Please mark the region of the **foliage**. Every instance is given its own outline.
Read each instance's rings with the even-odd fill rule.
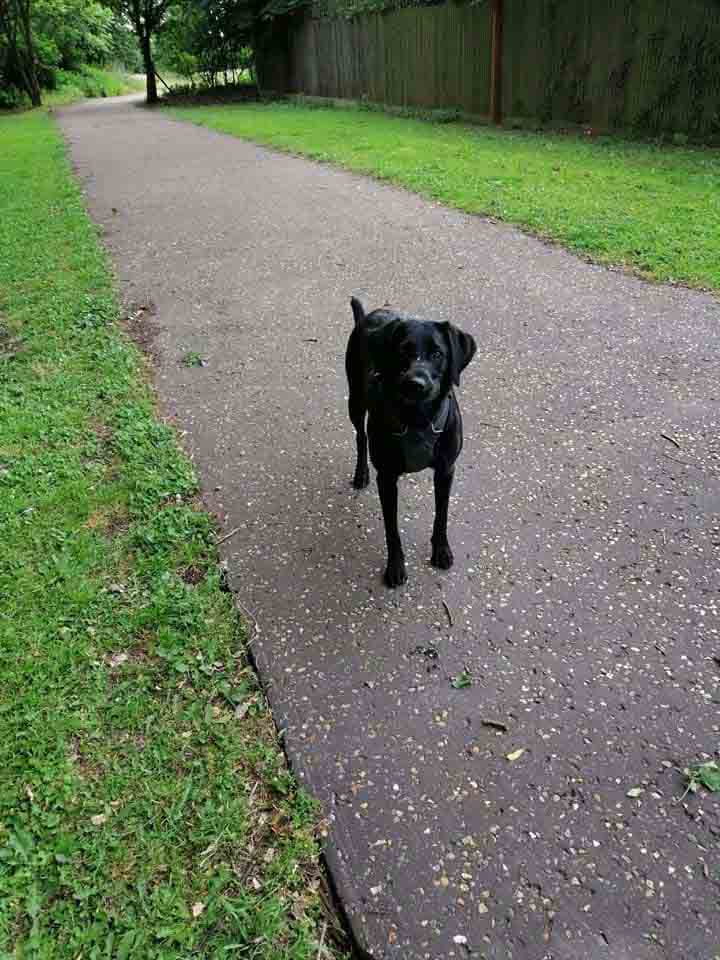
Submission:
[[[0,84],[0,110],[12,110],[27,106],[30,103],[26,92],[13,83],[7,81]]]
[[[111,30],[113,17],[109,10],[94,0],[34,0],[33,11],[33,25],[41,63],[45,68],[55,67],[67,70],[77,70],[85,64],[97,65],[107,63],[111,50]]]
[[[156,419],[140,356],[119,331],[111,274],[63,153],[60,137],[47,114],[36,111],[0,119],[0,400],[0,870],[0,955],[51,960],[100,957],[158,959],[251,956],[256,960],[315,960],[320,950],[317,849],[312,806],[289,777],[263,697],[245,658],[242,627],[219,579],[212,521],[192,504],[197,479],[170,430]]]
[[[312,15],[318,17],[334,18],[338,17],[351,18],[361,14],[374,13],[410,7],[425,7],[441,5],[448,0],[312,0]]]
[[[110,63],[134,74],[142,72],[142,59],[135,34],[125,19],[113,12],[110,33],[110,47],[108,57]]]
[[[195,0],[184,0],[173,8],[158,43],[158,59],[170,69],[191,81],[197,73],[208,86],[215,87],[221,80],[226,83],[239,72],[252,70],[251,41],[254,19],[251,6],[243,0],[221,0],[211,3],[199,3]]]
[[[84,67],[77,71],[57,71],[55,87],[52,91],[48,91],[43,95],[46,105],[55,106],[71,103],[84,98],[112,97],[142,90],[144,85],[137,77],[93,67]]]
[[[576,137],[505,131],[457,124],[433,124],[364,110],[314,109],[285,104],[253,105],[176,110],[177,115],[211,127],[281,149],[340,164],[405,186],[427,197],[472,213],[486,214],[516,224],[602,262],[626,265],[649,277],[720,290],[720,190],[720,155],[709,150],[668,147],[600,138]]]
[[[206,86],[213,88],[221,83],[236,82],[238,74],[253,75],[255,54],[261,37],[267,37],[269,23],[305,5],[307,0],[187,0],[179,0],[169,13],[157,46],[159,62],[188,80],[194,80],[197,75]]]
[[[716,761],[707,761],[683,770],[687,785],[686,792],[696,793],[702,787],[711,792],[720,792],[720,764]]]
[[[131,55],[127,44],[128,28],[105,6],[95,0],[0,0],[0,107],[21,106],[33,98],[33,74],[36,82],[35,99],[39,100],[40,88],[54,90],[59,86],[73,86],[83,95],[110,95],[107,81],[99,79],[97,68],[110,61],[133,70],[137,68],[137,48],[135,44]],[[81,75],[70,84],[67,77],[68,71]]]

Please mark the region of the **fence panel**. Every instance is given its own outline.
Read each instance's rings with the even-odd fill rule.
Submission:
[[[581,0],[506,0],[503,60],[504,113],[555,124],[580,123],[603,129],[636,128],[652,131],[679,131],[698,134],[720,133],[720,5],[710,0]]]
[[[714,0],[550,0],[505,0],[502,85],[504,114],[556,125],[581,123],[600,129],[636,128],[648,131],[676,131],[702,136],[720,136],[720,5]],[[470,114],[485,115],[489,112],[490,60],[490,4],[449,3],[368,14],[349,19],[306,16],[291,28],[291,90],[312,95],[361,99],[397,106],[459,108]]]
[[[345,19],[305,18],[294,26],[291,39],[291,87],[293,91],[322,97],[345,97],[398,106],[437,107],[457,107],[474,114],[486,114],[488,110],[489,68],[489,15],[487,7],[450,3],[441,6],[403,9]]]

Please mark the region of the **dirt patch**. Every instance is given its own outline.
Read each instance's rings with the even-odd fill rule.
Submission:
[[[0,363],[12,360],[24,349],[21,338],[4,323],[2,317],[0,317]]]
[[[206,577],[206,571],[194,565],[185,569],[181,574],[181,578],[186,584],[195,586],[203,581]]]
[[[173,107],[178,106],[223,105],[235,103],[257,102],[262,99],[256,85],[244,85],[237,87],[220,87],[213,90],[175,92],[165,94],[161,100],[161,106]]]
[[[152,363],[159,362],[160,352],[155,343],[161,331],[161,327],[155,320],[157,309],[152,300],[144,303],[128,304],[122,322],[125,329],[133,340]]]
[[[103,772],[101,767],[97,764],[91,763],[84,754],[80,737],[72,736],[69,742],[67,756],[73,767],[82,779],[88,781],[101,779]]]

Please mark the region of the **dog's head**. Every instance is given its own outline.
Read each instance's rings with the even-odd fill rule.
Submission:
[[[410,407],[431,405],[434,400],[448,392],[452,385],[459,385],[460,375],[475,355],[476,345],[474,338],[448,322],[425,321],[386,309],[374,312],[367,316],[368,343],[373,366],[381,376],[385,388],[390,390],[401,404]]]

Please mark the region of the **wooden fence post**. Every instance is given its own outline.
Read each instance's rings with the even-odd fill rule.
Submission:
[[[502,124],[502,58],[503,0],[492,0],[491,15],[491,53],[490,76],[490,110],[492,122],[497,125]]]

